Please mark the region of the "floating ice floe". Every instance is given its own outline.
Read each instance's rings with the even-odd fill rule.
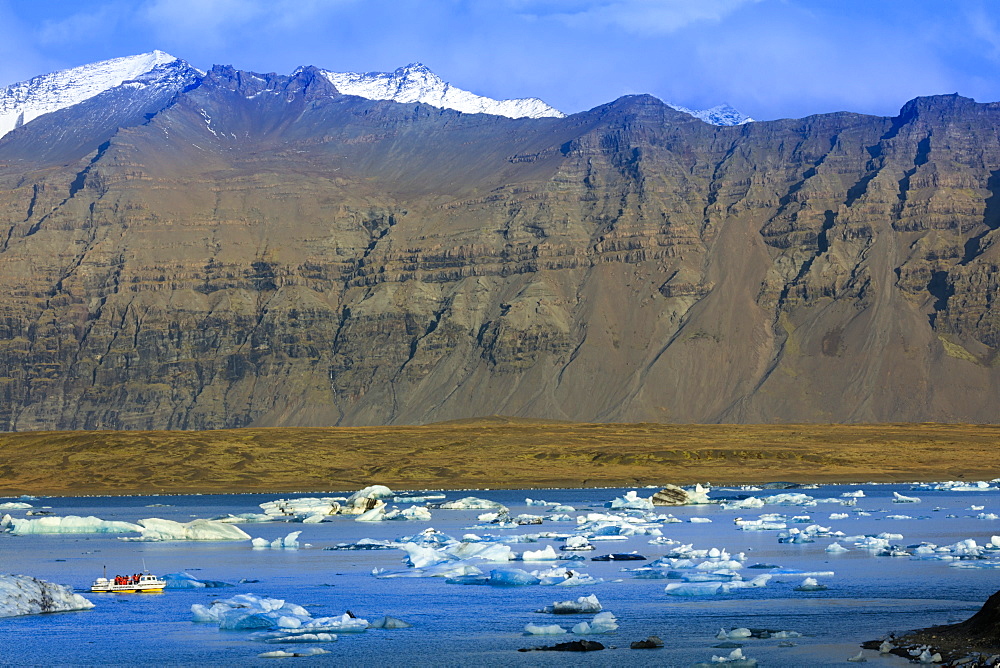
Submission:
[[[269,541],[263,538],[254,538],[252,541],[252,547],[255,549],[297,549],[301,546],[297,539],[302,531],[296,531],[288,534],[284,538],[279,538]]]
[[[139,525],[128,522],[103,520],[92,516],[83,517],[70,515],[66,516],[50,516],[33,519],[17,519],[5,514],[0,523],[0,531],[6,530],[15,535],[45,534],[86,533],[119,533],[138,532],[142,529]]]
[[[439,500],[447,498],[445,494],[429,494],[427,495],[401,496],[393,496],[392,501],[396,503],[425,503]]]
[[[384,520],[402,520],[425,521],[430,521],[432,518],[430,510],[423,506],[418,506],[414,505],[409,508],[403,509],[398,509],[394,508],[385,513]]]
[[[550,545],[541,550],[533,551],[527,550],[523,552],[521,557],[523,561],[549,561],[558,560],[562,557]]]
[[[841,545],[836,541],[825,548],[825,552],[833,554],[840,553],[851,551],[849,549]]]
[[[902,495],[897,492],[893,492],[893,503],[917,503],[921,501],[919,497],[910,497]]]
[[[186,572],[181,572],[177,573],[172,573],[161,576],[166,583],[165,589],[185,589],[230,587],[235,585],[222,581],[206,580],[200,580]]]
[[[23,502],[5,502],[0,504],[0,510],[13,510],[30,509],[33,507],[31,504]]]
[[[146,518],[139,521],[141,536],[120,538],[120,540],[133,541],[238,541],[247,540],[251,538],[246,532],[234,525],[213,520],[199,519],[184,523],[158,518]]]
[[[191,606],[193,621],[204,623],[217,623],[221,630],[266,630],[302,633],[362,633],[370,626],[367,620],[356,618],[347,613],[339,617],[313,618],[304,607],[283,600],[258,597],[252,594],[241,594],[228,599],[214,601],[211,606],[196,604]]]
[[[369,628],[374,629],[386,629],[391,630],[407,628],[411,628],[412,624],[391,616],[385,616],[369,624]]]
[[[706,662],[693,664],[692,668],[716,668],[722,664],[728,668],[756,668],[758,664],[755,659],[745,657],[742,652],[742,648],[736,648],[727,656],[719,656],[713,655],[711,663]]]
[[[265,517],[273,519],[293,519],[302,520],[306,518],[322,518],[326,516],[338,514],[341,508],[340,502],[346,501],[343,497],[305,497],[294,499],[280,499],[259,504],[259,508],[263,508]]]
[[[639,497],[637,492],[633,490],[628,492],[623,496],[617,498],[605,505],[614,510],[627,510],[625,509],[651,511],[655,509],[652,500]]]
[[[815,578],[807,577],[802,582],[800,585],[795,587],[794,590],[803,592],[824,591],[829,588],[825,585],[820,585]]]
[[[258,658],[280,658],[307,657],[331,653],[327,650],[316,647],[312,647],[306,649],[294,651],[278,650],[257,654]],[[334,640],[336,639],[334,635]]]
[[[735,628],[729,631],[721,627],[719,632],[716,636],[717,639],[722,640],[738,640],[752,637],[753,634],[751,630],[747,628],[739,627],[741,628]]]
[[[685,582],[668,584],[664,590],[668,595],[677,596],[708,596],[720,594],[727,594],[739,589],[757,587],[765,587],[771,578],[771,574],[764,574],[747,581],[739,580],[728,582]]]
[[[671,506],[688,505],[707,504],[711,502],[708,496],[710,488],[702,486],[698,484],[690,488],[683,488],[673,485],[668,484],[658,492],[654,493],[650,500],[655,506]]]
[[[598,613],[590,622],[583,621],[573,626],[572,632],[577,635],[604,634],[614,632],[618,627],[617,620],[613,614],[607,611]]]
[[[555,614],[572,614],[597,613],[602,611],[602,607],[596,595],[592,595],[579,597],[575,600],[556,602],[536,612]]]
[[[865,498],[865,493],[861,490],[850,492],[841,493],[841,497],[846,498]]]
[[[709,518],[701,517],[692,517],[687,520],[691,523],[710,523],[713,521]]]
[[[566,629],[558,625],[541,625],[530,623],[523,628],[526,635],[559,635],[567,633]]]
[[[507,510],[507,507],[497,502],[485,499],[470,496],[457,500],[436,504],[432,507],[440,509],[461,510]]]
[[[565,545],[561,547],[561,550],[568,551],[590,551],[595,549],[594,545],[591,544],[585,536],[571,536],[566,538]]]
[[[381,502],[384,506],[384,499],[388,499],[396,496],[388,487],[381,485],[372,485],[359,490],[348,497],[340,512],[343,514],[360,514],[372,509],[376,504],[376,502]]]
[[[962,492],[995,491],[1000,490],[1000,486],[997,485],[1000,479],[996,479],[989,481],[978,481],[974,482],[958,481],[946,481],[938,483],[926,483],[913,485],[911,489],[918,490],[926,490],[945,491]]]
[[[93,608],[94,604],[82,596],[74,593],[70,587],[49,582],[24,575],[0,574],[0,617],[7,617],[67,611],[83,610]]]

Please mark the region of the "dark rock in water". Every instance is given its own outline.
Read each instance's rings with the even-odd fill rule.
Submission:
[[[633,561],[646,560],[646,557],[633,553],[613,553],[615,554],[603,555],[594,557],[590,560],[599,562],[606,561]]]
[[[773,564],[762,563],[758,563],[747,567],[749,569],[759,569],[766,570],[778,568],[778,566]]]
[[[740,643],[730,642],[732,641],[727,641],[712,646],[713,648],[722,649],[731,649],[742,648],[744,645]]]
[[[536,651],[556,651],[579,652],[596,651],[605,649],[605,646],[599,642],[586,640],[578,640],[570,642],[560,643],[553,646],[541,646],[530,648],[524,648],[517,650],[521,652]]]
[[[650,498],[654,506],[677,506],[686,505],[689,500],[688,492],[677,486],[669,484],[655,494]]]
[[[1000,651],[1000,590],[989,597],[981,609],[969,619],[955,624],[936,626],[915,630],[905,634],[888,638],[891,648],[887,648],[890,653],[912,660],[911,650],[928,647],[930,653],[940,653],[944,663],[952,665],[996,665],[988,657]],[[883,640],[871,640],[860,645],[866,649],[880,649]]]
[[[652,649],[661,648],[665,645],[663,642],[658,636],[652,635],[644,640],[631,642],[630,649]]]

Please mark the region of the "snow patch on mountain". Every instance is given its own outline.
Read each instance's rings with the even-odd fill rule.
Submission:
[[[744,114],[727,104],[721,104],[705,110],[694,110],[681,106],[667,103],[671,108],[693,116],[709,124],[721,126],[730,126],[741,125],[747,123],[754,122],[754,119]]]
[[[344,73],[321,70],[322,74],[342,93],[375,100],[390,100],[402,103],[422,103],[467,113],[483,113],[518,118],[565,117],[563,113],[537,98],[527,98],[499,100],[477,95],[450,85],[422,64],[417,63],[398,68],[394,72]]]
[[[149,53],[113,59],[38,76],[0,89],[0,137],[41,115],[62,109],[82,102],[125,82],[139,78],[160,66],[176,62],[177,58],[158,50]]]

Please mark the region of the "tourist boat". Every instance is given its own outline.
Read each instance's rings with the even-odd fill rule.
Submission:
[[[167,582],[147,572],[139,574],[109,578],[105,575],[96,579],[92,584],[91,592],[98,593],[143,593],[162,592]]]

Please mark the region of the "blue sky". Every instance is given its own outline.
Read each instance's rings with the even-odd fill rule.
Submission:
[[[585,110],[626,94],[649,93],[669,102],[702,109],[725,101],[760,120],[844,110],[892,116],[914,96],[957,92],[981,101],[1000,101],[1000,2],[989,0],[88,0],[0,0],[0,86],[50,71],[160,48],[204,70],[217,62],[255,71],[289,73],[297,66],[311,64],[338,71],[385,71],[420,61],[457,87],[497,98],[536,96],[568,113]]]

